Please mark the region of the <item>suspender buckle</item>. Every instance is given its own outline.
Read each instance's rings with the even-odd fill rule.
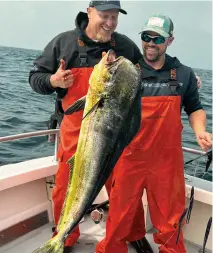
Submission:
[[[170,81],[169,82],[169,86],[172,94],[174,94],[178,95],[177,90],[178,86],[179,88],[179,83],[176,81],[172,80]]]
[[[174,68],[170,70],[170,77],[169,86],[172,94],[177,95],[178,95],[177,90],[177,89],[179,86],[179,84],[177,80],[176,81],[177,75],[177,73],[176,68]]]
[[[81,66],[88,66],[87,59],[87,53],[79,53],[80,65]]]

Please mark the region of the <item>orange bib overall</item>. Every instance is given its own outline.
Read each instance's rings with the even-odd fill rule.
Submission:
[[[185,253],[186,251],[183,242],[183,237],[181,233],[179,242],[176,246],[177,230],[177,224],[185,208],[185,193],[184,170],[181,137],[182,128],[180,106],[180,96],[158,96],[154,97],[142,97],[142,112],[141,129],[127,148],[125,149],[114,170],[112,187],[110,195],[110,209],[108,215],[106,230],[106,238],[97,245],[96,253],[128,253],[126,241],[133,241],[138,240],[144,237],[146,232],[145,227],[143,206],[141,200],[144,189],[146,189],[151,219],[154,227],[159,231],[154,234],[154,241],[162,246],[159,247],[160,253]]]

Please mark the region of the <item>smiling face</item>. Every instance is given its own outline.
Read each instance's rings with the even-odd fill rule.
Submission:
[[[161,60],[161,59],[165,57],[165,55],[167,48],[172,42],[174,38],[172,37],[168,37],[170,38],[165,39],[165,42],[160,44],[155,44],[152,39],[150,42],[143,41],[142,39],[142,45],[144,57],[145,57],[147,61],[152,62],[157,62]],[[147,31],[146,34],[153,38],[160,36],[158,33],[150,31]]]
[[[113,9],[105,11],[99,11],[94,7],[89,7],[88,10],[88,14],[89,22],[86,31],[88,37],[94,40],[98,40],[100,42],[107,42],[111,40],[112,33],[114,32],[117,26],[118,22],[118,18],[119,12],[117,9]]]

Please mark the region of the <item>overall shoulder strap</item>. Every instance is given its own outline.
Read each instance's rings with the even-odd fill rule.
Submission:
[[[88,67],[87,57],[86,46],[82,40],[81,41],[79,37],[77,37],[77,42],[79,55],[78,56],[80,60],[80,66],[84,67]]]
[[[177,90],[177,89],[179,86],[179,84],[177,80],[177,70],[176,68],[172,68],[170,71],[170,75],[169,86],[171,90],[171,93],[177,95],[178,95]]]

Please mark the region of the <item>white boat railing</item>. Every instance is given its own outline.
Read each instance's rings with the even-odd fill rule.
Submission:
[[[55,145],[54,156],[55,160],[57,160],[57,152],[59,144],[59,129],[55,129],[53,130],[44,130],[32,132],[25,133],[13,135],[8,136],[0,137],[0,143],[3,142],[13,141],[23,139],[34,137],[45,136],[49,135],[53,135],[55,136],[54,141],[55,141]]]
[[[0,143],[2,142],[6,142],[11,141],[23,139],[34,137],[44,136],[51,135],[55,135],[55,147],[54,156],[56,161],[57,159],[57,152],[59,144],[59,129],[55,129],[53,130],[44,130],[32,132],[25,133],[13,135],[8,136],[0,137]],[[182,147],[183,151],[186,152],[199,155],[204,155],[205,153],[206,152],[194,149],[185,147]]]

